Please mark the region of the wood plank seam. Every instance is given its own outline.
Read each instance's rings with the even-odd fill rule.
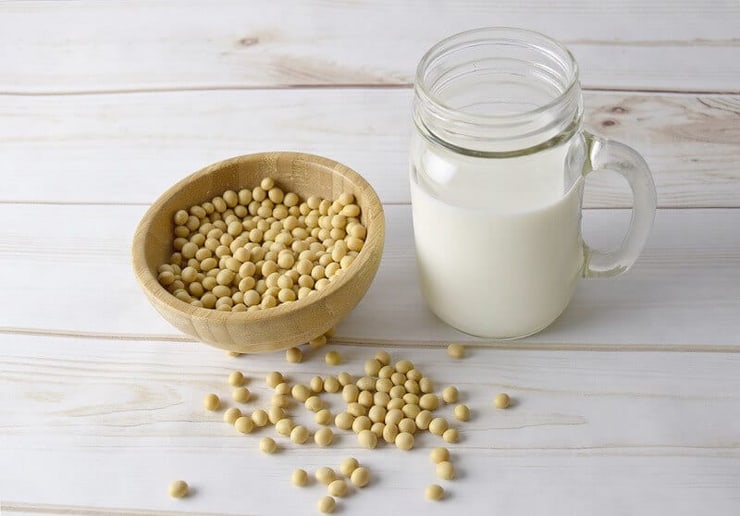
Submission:
[[[435,342],[407,339],[371,339],[347,337],[338,334],[332,338],[332,343],[363,348],[369,346],[397,349],[402,349],[410,347],[421,349],[439,349],[449,344],[458,343],[472,349],[524,350],[533,351],[579,351],[602,352],[666,352],[681,353],[686,352],[705,353],[740,353],[740,344],[685,345],[675,344],[605,344],[587,343],[570,345],[554,342],[488,341],[477,342],[450,340]],[[125,334],[83,331],[45,330],[17,327],[0,327],[0,334],[41,337],[53,337],[139,342],[172,342],[193,343],[197,341],[183,335]]]
[[[171,86],[140,88],[118,88],[91,90],[56,91],[54,90],[40,91],[0,90],[0,96],[19,97],[55,97],[101,95],[152,94],[186,92],[237,91],[312,90],[331,89],[346,90],[363,89],[384,90],[413,89],[413,83],[403,82],[394,84],[360,83],[341,83],[266,85],[251,86],[247,85],[239,86],[235,85],[185,86]],[[589,92],[639,94],[696,95],[735,95],[740,94],[740,88],[734,89],[723,88],[711,89],[672,89],[657,87],[615,87],[583,86],[582,91]]]

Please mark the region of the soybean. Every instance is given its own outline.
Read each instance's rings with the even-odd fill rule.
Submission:
[[[325,356],[325,360],[326,364],[332,366],[336,366],[340,364],[341,362],[341,358],[338,352],[336,351],[328,351]]]
[[[297,401],[305,403],[308,399],[308,398],[312,396],[312,392],[309,388],[301,384],[297,384],[292,387],[291,392],[292,397]]]
[[[271,437],[265,437],[260,440],[259,447],[262,452],[266,453],[271,454],[275,452],[277,448],[277,444]]]
[[[385,351],[380,351],[376,353],[375,358],[382,366],[388,366],[390,363],[391,357],[389,353]]]
[[[175,498],[182,498],[188,496],[189,492],[189,487],[187,483],[183,480],[176,480],[171,482],[168,488],[168,492],[170,497]]]
[[[290,433],[290,437],[291,441],[297,444],[302,444],[308,440],[309,434],[308,430],[305,426],[299,425],[293,428]]]
[[[251,417],[241,416],[234,422],[234,426],[237,431],[241,433],[246,434],[251,433],[254,427],[254,423]]]
[[[287,349],[285,354],[287,362],[294,363],[300,363],[303,358],[303,354],[301,350],[297,347],[292,347]]]
[[[268,423],[269,419],[267,412],[261,409],[258,409],[252,412],[251,417],[256,427],[264,427]]]
[[[315,418],[315,422],[320,425],[328,425],[331,423],[332,417],[330,410],[326,409],[322,409],[316,412]]]
[[[449,461],[443,461],[436,464],[436,473],[438,477],[444,480],[452,480],[455,476],[455,468]]]
[[[447,352],[450,357],[456,359],[462,359],[465,355],[465,347],[461,344],[454,343],[449,345],[448,344]]]
[[[367,468],[360,466],[354,470],[351,474],[350,479],[353,485],[359,488],[365,487],[369,483],[370,479],[370,474]]]
[[[395,409],[401,410],[406,404],[402,398],[393,398],[388,401],[386,407],[388,411]]]
[[[291,433],[295,426],[293,420],[287,417],[279,420],[275,425],[275,429],[278,434],[287,437],[291,435]]]
[[[335,418],[335,426],[340,429],[347,430],[351,429],[354,421],[354,416],[353,416],[347,412],[343,412],[338,414]]]
[[[239,371],[235,371],[230,374],[228,381],[229,385],[236,387],[244,385],[245,380],[245,376]]]
[[[309,385],[312,391],[316,393],[321,393],[324,389],[324,382],[322,378],[318,376],[315,376],[310,380]]]
[[[326,427],[321,427],[314,435],[314,439],[317,445],[324,447],[331,445],[333,441],[334,437],[334,433],[330,428]]]
[[[438,464],[445,461],[449,461],[450,456],[447,448],[442,447],[438,447],[433,449],[430,453],[430,458],[434,464]]]
[[[383,365],[380,361],[374,358],[375,359],[370,359],[365,362],[364,369],[365,373],[369,376],[376,376]]]
[[[336,507],[336,502],[334,498],[330,496],[324,496],[318,500],[317,507],[320,513],[333,513]]]
[[[426,498],[430,500],[437,501],[441,500],[444,496],[444,489],[440,486],[436,484],[432,484],[427,486],[425,490],[425,494]]]
[[[457,443],[459,440],[459,433],[457,429],[453,428],[449,428],[443,432],[442,437],[445,442],[450,443]]]
[[[268,412],[268,421],[272,424],[277,424],[278,421],[285,417],[285,412],[283,408],[276,406],[272,406]]]
[[[494,400],[494,404],[496,408],[501,409],[507,409],[510,405],[510,397],[505,393],[500,393],[495,396]]]
[[[458,389],[454,386],[449,386],[442,390],[442,399],[447,403],[453,403],[457,402],[459,394]]]
[[[424,409],[432,411],[436,410],[439,406],[439,399],[434,393],[428,393],[421,396],[419,400],[419,406]]]
[[[335,471],[331,468],[326,466],[324,466],[317,469],[315,473],[316,480],[322,483],[328,485],[336,479],[336,475]]]
[[[306,399],[305,403],[305,407],[309,410],[313,412],[317,412],[323,408],[323,403],[320,397],[314,395]]]
[[[460,404],[455,407],[454,411],[454,415],[457,420],[462,421],[468,421],[470,418],[470,409],[465,404]]]
[[[275,388],[275,394],[280,395],[291,395],[291,388],[289,384],[285,382],[278,384]]]
[[[238,418],[242,417],[242,413],[240,409],[236,407],[231,407],[225,411],[224,416],[224,420],[225,422],[233,425]]]
[[[216,411],[220,409],[221,405],[220,399],[216,394],[210,393],[205,396],[203,403],[206,410],[211,411]]]
[[[433,434],[441,436],[444,432],[444,431],[448,429],[448,423],[446,419],[441,417],[437,417],[432,420],[429,425],[429,431]]]
[[[400,432],[395,439],[395,443],[398,448],[402,450],[407,451],[413,448],[414,444],[414,437],[411,433],[405,432]]]
[[[342,461],[339,468],[341,473],[347,477],[349,477],[353,471],[359,467],[359,463],[357,459],[352,457],[350,457]]]
[[[421,430],[427,430],[433,418],[431,411],[427,410],[422,410],[416,415],[415,421],[417,428]]]
[[[306,471],[302,469],[298,468],[293,471],[291,475],[291,481],[294,486],[302,487],[306,485],[308,481],[308,475]]]
[[[338,392],[341,386],[339,382],[336,377],[332,376],[328,376],[323,380],[323,385],[324,391],[330,393],[334,393]]]
[[[242,387],[238,387],[232,391],[232,396],[233,400],[239,403],[246,403],[251,399],[251,394],[249,390],[245,387],[241,386]]]
[[[372,449],[376,448],[378,440],[377,435],[368,429],[362,429],[358,434],[358,441],[361,446],[365,448]]]
[[[279,384],[284,382],[283,375],[279,372],[273,371],[267,374],[266,383],[269,387],[274,388]]]
[[[348,488],[346,482],[342,479],[338,479],[331,482],[328,486],[328,491],[331,496],[336,497],[343,497],[347,494]]]
[[[390,444],[395,442],[396,437],[398,436],[399,432],[397,425],[391,423],[389,424],[385,424],[383,431],[383,437],[384,441]]]

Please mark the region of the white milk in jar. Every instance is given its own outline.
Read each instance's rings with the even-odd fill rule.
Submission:
[[[566,185],[564,170],[567,144],[524,156],[493,160],[458,155],[415,137],[415,159],[412,165],[411,190],[415,239],[420,282],[425,299],[433,312],[453,327],[475,335],[505,338],[529,335],[549,325],[567,307],[583,265],[583,247],[580,235],[580,216],[583,179],[578,179],[573,185]]]

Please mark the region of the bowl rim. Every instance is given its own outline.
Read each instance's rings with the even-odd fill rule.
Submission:
[[[172,309],[194,319],[238,323],[266,321],[278,316],[301,311],[330,296],[344,287],[352,278],[371,258],[372,249],[379,245],[381,250],[384,244],[385,222],[383,206],[375,190],[366,179],[353,169],[337,161],[318,155],[296,151],[266,151],[235,156],[208,165],[182,178],[157,197],[144,214],[137,225],[132,243],[132,262],[136,279],[145,293],[163,303]],[[349,271],[330,283],[328,287],[303,299],[277,305],[268,309],[238,312],[224,311],[194,306],[177,298],[159,283],[157,276],[150,271],[145,258],[144,245],[154,220],[154,215],[160,211],[167,200],[196,179],[213,174],[231,165],[274,155],[300,157],[313,164],[347,178],[350,183],[358,184],[365,190],[364,194],[369,196],[368,204],[377,207],[380,216],[374,218],[374,231],[368,231],[363,248],[358,254]]]

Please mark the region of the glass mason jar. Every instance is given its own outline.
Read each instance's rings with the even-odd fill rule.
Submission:
[[[571,299],[578,277],[611,277],[626,271],[635,261],[647,240],[655,214],[656,192],[647,164],[634,150],[622,144],[594,136],[582,130],[582,98],[576,61],[564,46],[540,33],[508,28],[484,28],[461,33],[439,42],[423,56],[416,74],[410,166],[410,181],[415,241],[420,282],[424,297],[431,310],[449,325],[472,335],[500,339],[524,337],[544,329],[562,313]],[[581,211],[585,175],[605,168],[625,176],[632,190],[634,206],[629,230],[620,248],[608,253],[589,248],[581,238]]]

